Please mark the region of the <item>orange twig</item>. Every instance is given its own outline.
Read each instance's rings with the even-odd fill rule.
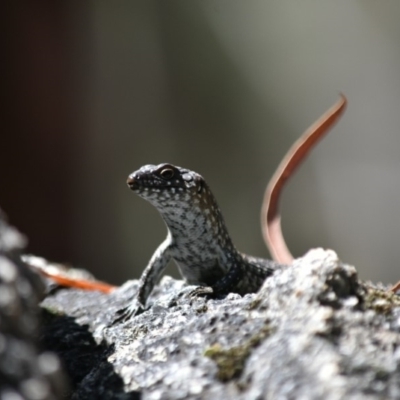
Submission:
[[[70,287],[91,291],[99,291],[107,294],[113,291],[116,287],[106,283],[99,281],[93,281],[82,279],[73,278],[69,278],[65,276],[58,275],[57,273],[53,273],[47,272],[42,270],[41,273],[45,276],[51,279],[60,285]]]
[[[265,192],[262,210],[262,229],[264,240],[269,248],[272,258],[281,263],[289,264],[293,261],[293,257],[286,244],[282,233],[281,224],[281,219],[278,207],[282,190],[285,184],[318,141],[322,138],[337,121],[344,111],[347,103],[346,97],[341,94],[341,99],[308,129],[291,147],[281,162],[269,183]]]
[[[99,291],[105,293],[110,293],[117,287],[100,281],[90,279],[81,275],[78,269],[69,269],[60,264],[50,263],[43,258],[30,255],[23,255],[22,260],[29,266],[37,271],[42,275],[52,279],[54,281],[60,285],[70,287],[92,291]]]

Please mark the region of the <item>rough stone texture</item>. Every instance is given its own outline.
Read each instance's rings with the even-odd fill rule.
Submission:
[[[61,364],[58,357],[53,353],[42,351],[39,345],[40,319],[40,310],[38,304],[44,295],[44,284],[42,280],[21,262],[19,255],[25,244],[25,240],[19,232],[7,224],[4,215],[0,212],[0,399],[11,400],[29,399],[34,400],[50,400],[60,398],[67,392],[66,379],[61,370]]]
[[[126,305],[126,300],[138,287],[138,281],[130,281],[110,295],[63,289],[46,298],[42,304],[48,322],[45,343],[61,354],[75,386],[74,399],[104,398],[117,399],[143,398],[148,399],[329,399],[400,399],[400,300],[398,296],[386,293],[380,288],[358,282],[355,268],[341,263],[334,252],[317,249],[295,261],[293,266],[280,270],[267,280],[259,293],[243,296],[232,294],[220,299],[192,298],[181,295],[184,283],[165,276],[151,296],[149,310],[124,324],[108,327],[118,309]]]

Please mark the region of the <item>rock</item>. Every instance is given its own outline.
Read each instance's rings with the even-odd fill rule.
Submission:
[[[43,297],[45,285],[42,280],[23,263],[19,256],[25,245],[25,239],[18,231],[7,224],[4,215],[0,212],[0,399],[15,400],[25,399],[40,400],[48,400],[60,398],[67,393],[67,387],[66,378],[63,374],[59,358],[53,353],[47,352],[42,350],[39,343],[40,325],[40,310],[38,304]]]
[[[109,295],[93,292],[62,289],[47,297],[41,305],[47,317],[45,343],[61,355],[74,385],[73,399],[133,399],[142,397],[146,399],[287,399],[400,399],[400,297],[385,292],[383,288],[360,282],[354,268],[342,263],[334,252],[318,249],[312,251],[289,267],[277,271],[265,283],[259,293],[243,296],[232,294],[220,299],[192,298],[178,295],[185,286],[183,282],[165,276],[152,294],[148,310],[123,324],[109,327],[117,310],[125,306],[138,287],[138,281],[130,281]]]

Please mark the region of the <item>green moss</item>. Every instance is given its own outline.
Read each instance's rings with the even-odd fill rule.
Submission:
[[[206,313],[208,310],[208,308],[206,304],[204,304],[200,306],[195,309],[196,314],[199,315]]]
[[[269,336],[273,330],[268,324],[256,335],[253,336],[240,346],[234,347],[227,349],[223,349],[220,344],[215,344],[205,350],[204,355],[214,360],[218,368],[217,378],[222,381],[225,382],[238,377],[242,372],[246,361],[250,354],[252,349],[258,346],[262,340]]]
[[[41,305],[41,306],[43,317],[50,318],[54,316],[64,316],[65,314],[65,312],[59,308],[58,308],[54,306],[45,306]]]
[[[261,299],[260,296],[256,296],[255,298],[250,304],[248,308],[249,310],[253,310],[257,308],[260,304],[261,303]]]
[[[366,286],[366,293],[364,299],[364,305],[366,309],[372,309],[378,313],[387,315],[391,313],[392,309],[396,307],[400,307],[400,296],[397,295],[391,292],[369,286]]]
[[[131,332],[132,337],[136,340],[136,339],[144,337],[149,333],[149,328],[145,324],[141,324],[139,325],[134,327]]]

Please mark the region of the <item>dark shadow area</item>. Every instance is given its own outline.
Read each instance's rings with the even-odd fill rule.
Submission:
[[[99,345],[94,341],[92,335],[89,331],[87,326],[82,326],[76,323],[74,319],[70,317],[57,315],[52,314],[46,310],[42,310],[43,324],[43,332],[41,338],[42,346],[47,350],[55,352],[61,359],[64,364],[65,370],[69,378],[72,391],[67,394],[65,398],[77,400],[89,399],[122,400],[136,400],[141,398],[141,392],[133,392],[125,393],[123,389],[123,382],[119,375],[116,374],[111,364],[107,361],[107,357],[113,352],[113,348],[103,343]],[[96,367],[96,372],[91,371]]]

